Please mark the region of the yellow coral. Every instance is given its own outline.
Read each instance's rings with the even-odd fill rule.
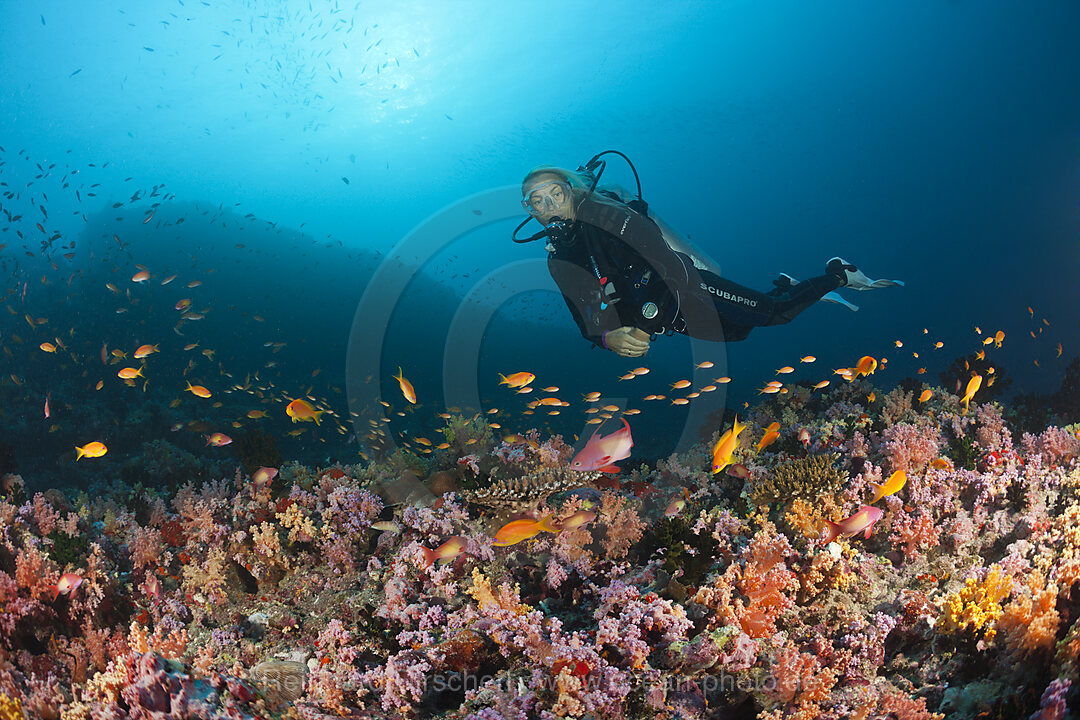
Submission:
[[[472,573],[473,585],[465,590],[476,602],[480,609],[484,610],[493,605],[520,615],[524,614],[532,610],[531,606],[520,603],[519,598],[519,585],[515,584],[512,589],[505,583],[500,586],[497,593],[492,590],[490,582],[478,568],[474,567]]]
[[[0,693],[0,720],[24,720],[24,715],[18,698],[9,698],[5,693]]]
[[[310,517],[304,514],[302,509],[294,502],[283,512],[277,513],[277,519],[282,527],[289,530],[288,540],[291,544],[298,541],[305,542],[310,542],[317,536],[318,532]]]
[[[1012,581],[1003,575],[998,566],[994,565],[981,583],[969,578],[962,589],[949,595],[945,600],[942,614],[937,626],[940,631],[949,633],[970,629],[974,631],[984,630],[984,637],[988,640],[992,639],[996,633],[995,624],[1003,612],[1000,602],[1012,592]]]

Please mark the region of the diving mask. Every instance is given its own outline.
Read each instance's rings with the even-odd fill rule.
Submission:
[[[551,181],[535,186],[522,201],[522,206],[533,216],[555,213],[571,197],[571,189],[569,183],[562,181]]]

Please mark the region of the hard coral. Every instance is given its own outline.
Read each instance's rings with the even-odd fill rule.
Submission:
[[[786,503],[796,498],[811,500],[838,492],[845,478],[835,465],[839,455],[833,453],[825,453],[787,462],[776,467],[762,480],[753,484],[747,491],[753,503],[760,506],[776,502]]]

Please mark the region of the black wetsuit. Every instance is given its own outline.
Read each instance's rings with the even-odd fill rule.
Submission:
[[[694,266],[690,257],[668,247],[658,226],[648,218],[643,205],[622,203],[614,194],[597,193],[581,201],[575,209],[577,218],[564,239],[549,242],[548,267],[585,339],[603,348],[603,333],[626,325],[638,328],[649,334],[680,332],[701,340],[744,340],[754,327],[787,323],[827,293],[845,284],[839,275],[826,274],[763,294]]]

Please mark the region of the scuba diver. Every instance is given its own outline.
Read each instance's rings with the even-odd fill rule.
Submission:
[[[649,213],[633,163],[622,153],[608,149],[574,171],[543,165],[528,172],[522,183],[522,205],[531,215],[514,230],[513,238],[518,244],[547,238],[548,268],[585,340],[625,357],[643,357],[656,335],[679,332],[698,339],[735,341],[745,339],[754,327],[785,324],[820,299],[830,300],[858,309],[832,292],[840,287],[863,290],[904,284],[893,280],[870,280],[854,266],[839,257],[827,261],[825,274],[799,282],[781,273],[772,291],[761,293],[720,277],[718,265]],[[632,168],[639,189],[636,198],[617,188],[596,189],[606,163],[599,158],[611,152],[623,157]],[[518,231],[534,218],[545,228],[529,238],[517,238]]]

